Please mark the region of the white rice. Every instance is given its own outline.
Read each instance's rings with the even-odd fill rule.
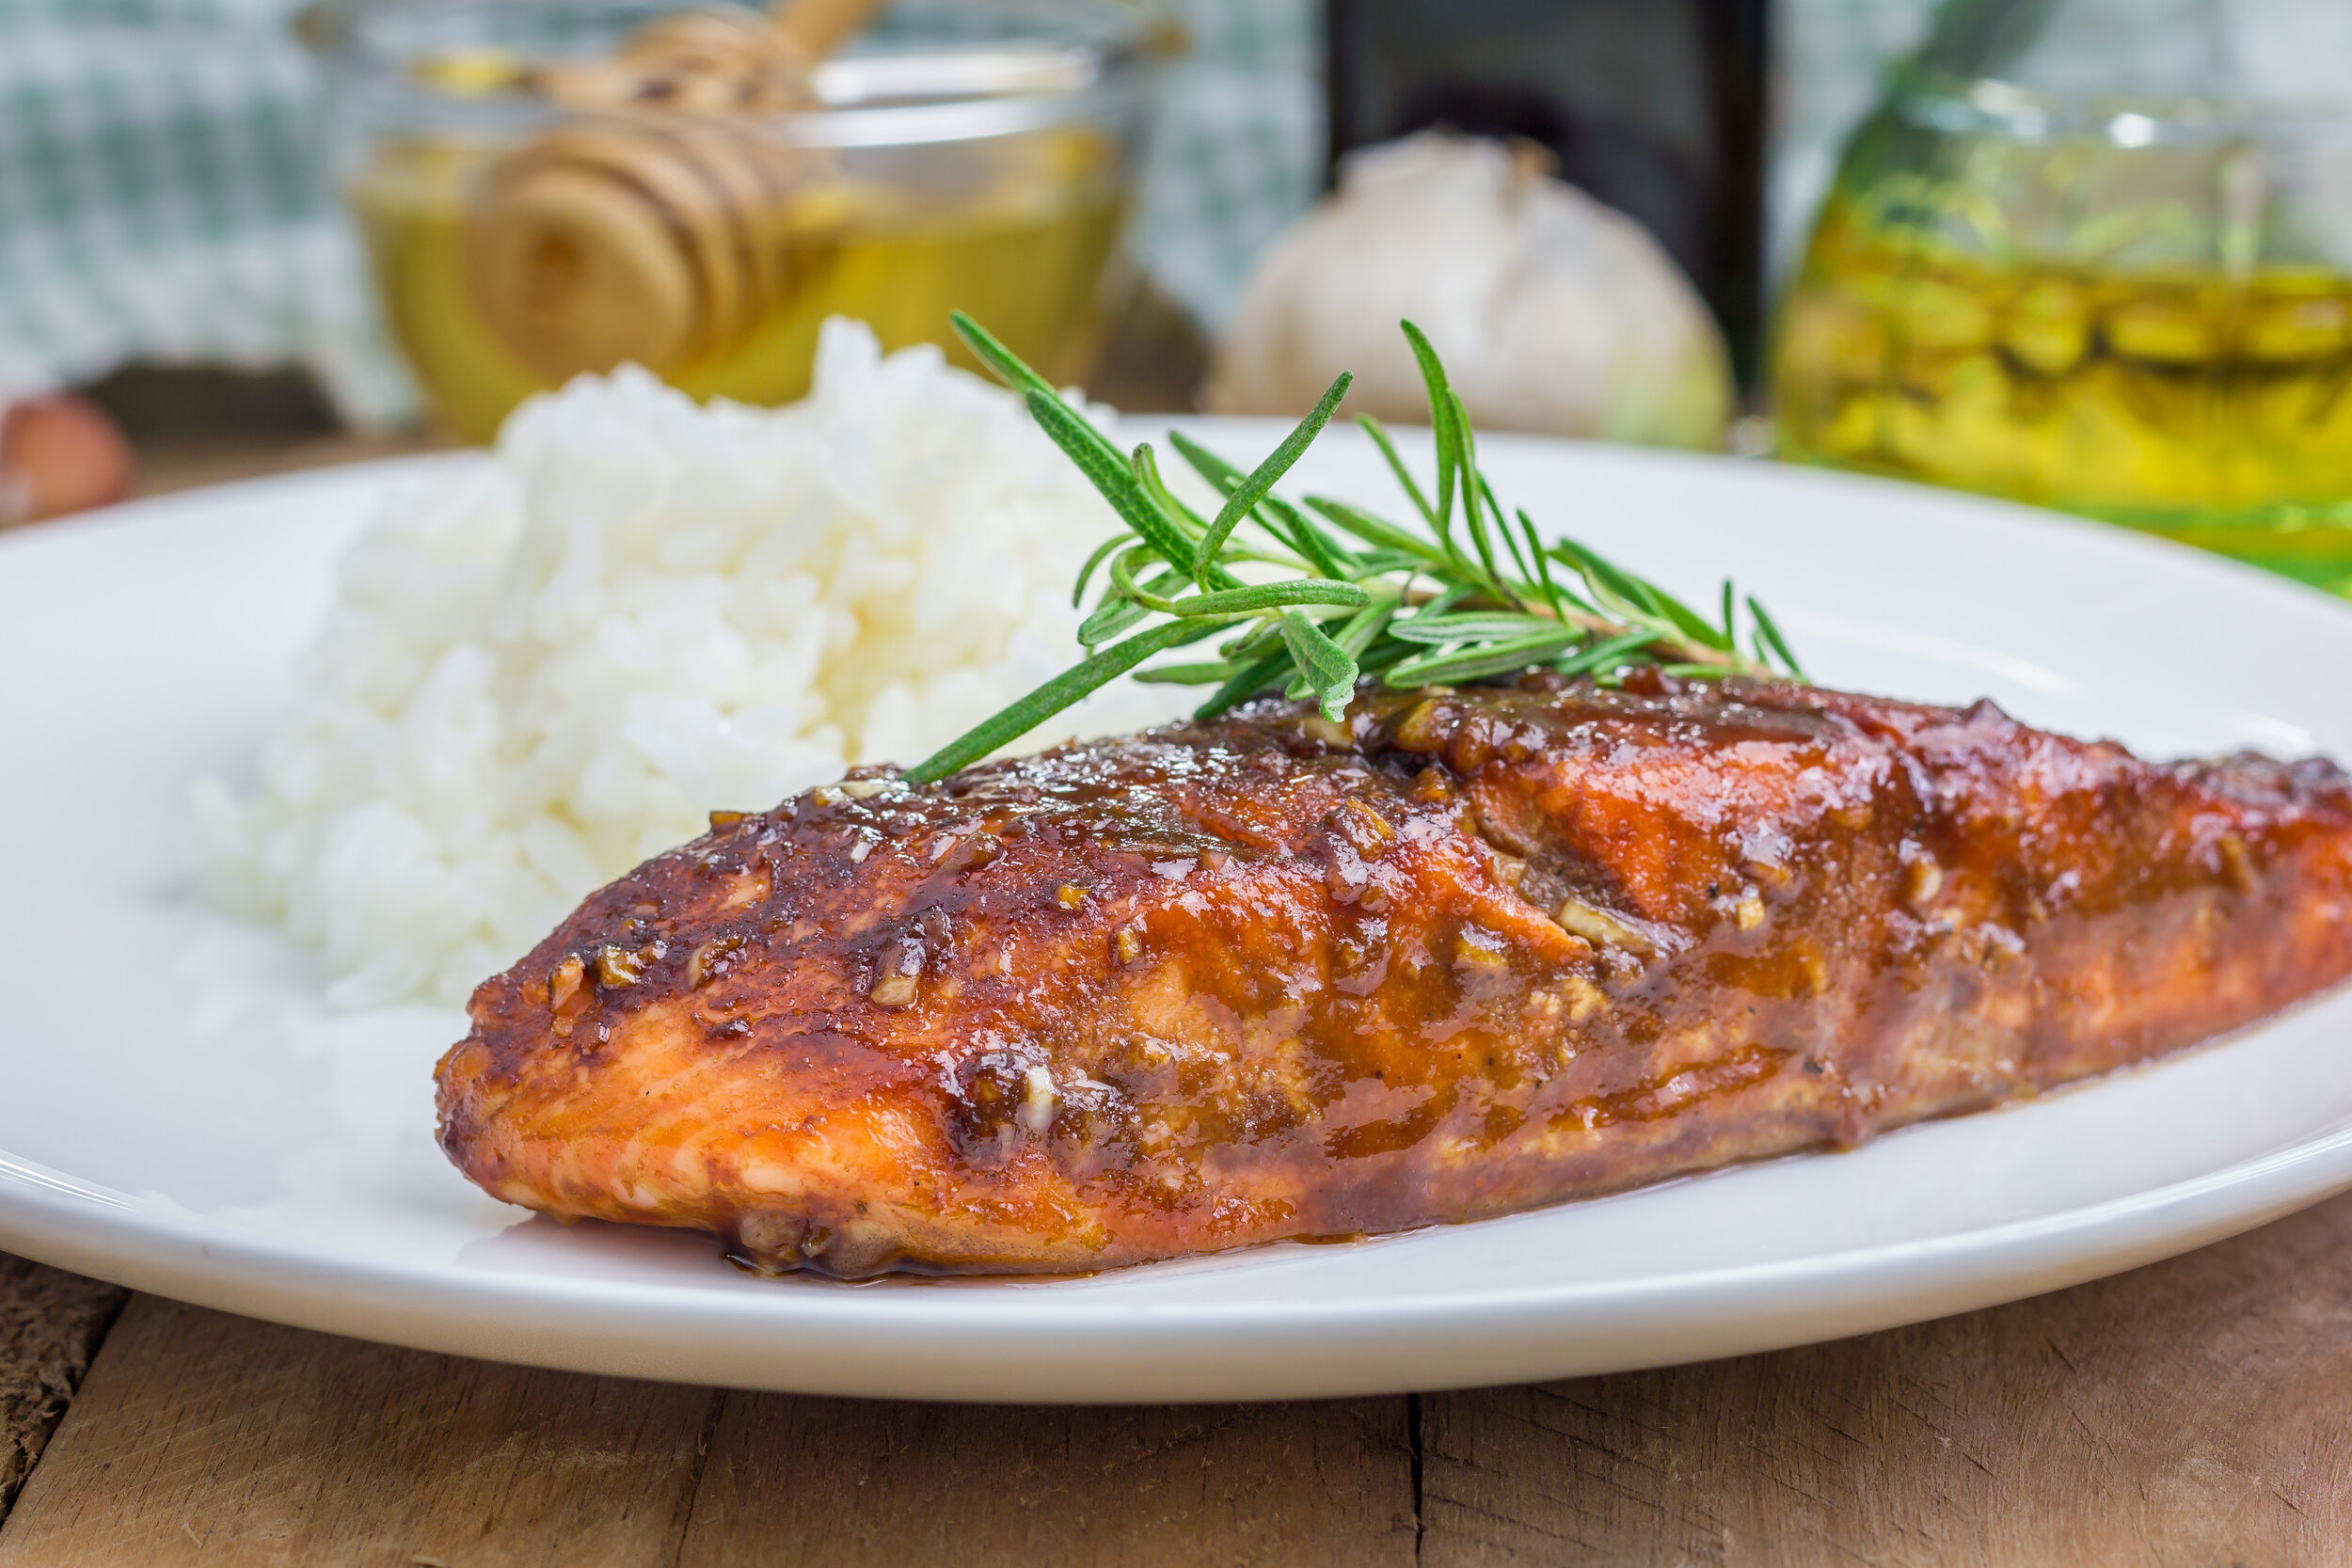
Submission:
[[[463,459],[387,505],[341,562],[335,598],[246,799],[209,780],[196,792],[197,860],[209,895],[232,912],[278,926],[322,955],[334,1005],[369,1007],[421,994],[453,1003],[536,942],[586,894],[648,856],[703,832],[711,808],[759,809],[866,761],[913,762],[1075,658],[1070,581],[1089,549],[1118,528],[1107,507],[1011,398],[918,347],[883,358],[865,326],[835,321],[824,328],[810,398],[781,411],[695,404],[634,369],[577,382],[517,410],[492,452]],[[1121,684],[1057,721],[1037,743],[1148,721],[1169,711],[1165,694]]]

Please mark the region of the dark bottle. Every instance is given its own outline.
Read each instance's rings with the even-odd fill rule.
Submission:
[[[1755,383],[1762,316],[1762,195],[1769,0],[1328,0],[1328,94],[1331,158],[1423,128],[1444,126],[1469,134],[1526,138],[1552,151],[1561,177],[1646,226],[1691,277],[1723,325],[1741,384]]]

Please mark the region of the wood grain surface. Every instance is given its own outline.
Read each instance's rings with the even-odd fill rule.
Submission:
[[[2267,1565],[2352,1562],[2352,1196],[2196,1254],[2034,1301],[1823,1346],[1698,1367],[1422,1400],[1423,1560],[1434,1568],[1527,1562]]]
[[[1820,1347],[1657,1372],[1406,1399],[1232,1407],[1030,1409],[887,1403],[739,1394],[502,1368],[282,1329],[141,1297],[132,1303],[0,1534],[0,1566],[344,1563],[466,1568],[531,1563],[705,1568],[771,1562],[914,1565],[1573,1564],[1589,1563],[2352,1564],[2352,1196],[2201,1253],[2032,1302]]]
[[[5,1518],[17,1492],[41,1452],[105,1332],[121,1307],[124,1291],[5,1254],[0,1254],[0,1518]]]
[[[1218,1562],[1408,1564],[1414,1552],[1410,1438],[1406,1400],[1237,1407],[1028,1409],[796,1399],[535,1371],[370,1345],[141,1297],[135,1299],[0,1536],[0,1565],[360,1563],[392,1568],[766,1563],[790,1543],[824,1543],[807,1560],[850,1565]]]
[[[585,1564],[659,1562],[682,1528],[717,1402],[711,1390],[552,1373],[416,1353],[269,1325],[145,1296],[132,1301],[0,1533],[0,1563]]]
[[[872,1402],[770,1396],[729,1396],[679,1557],[682,1568],[747,1568],[774,1561],[780,1543],[821,1541],[827,1568],[897,1568],[918,1563],[977,1568],[1063,1562],[1125,1568],[1177,1562],[1266,1565],[1326,1562],[1401,1568],[1413,1560],[1415,1535],[1407,1402],[1400,1399],[1261,1406],[1013,1408]]]

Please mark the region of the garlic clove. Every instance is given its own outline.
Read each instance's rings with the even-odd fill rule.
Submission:
[[[1394,329],[1399,318],[1414,319],[1438,346],[1474,424],[1498,428],[1690,447],[1719,446],[1732,399],[1726,350],[1702,301],[1655,240],[1637,224],[1548,175],[1539,152],[1448,134],[1427,132],[1353,154],[1343,164],[1340,189],[1295,222],[1263,257],[1218,343],[1204,401],[1216,412],[1301,415],[1341,370],[1357,372],[1349,408],[1396,421],[1422,422],[1427,406],[1417,367]]]

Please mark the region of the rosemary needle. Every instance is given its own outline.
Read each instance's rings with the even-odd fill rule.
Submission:
[[[1532,669],[1610,679],[1629,666],[1653,663],[1678,674],[1741,674],[1803,681],[1804,673],[1763,605],[1724,582],[1719,623],[1571,538],[1546,546],[1526,512],[1505,513],[1480,467],[1469,415],[1428,339],[1409,322],[1401,325],[1425,382],[1438,455],[1434,488],[1424,492],[1376,420],[1359,419],[1423,528],[1401,527],[1349,502],[1309,496],[1302,511],[1272,490],[1327,425],[1350,386],[1343,374],[1266,459],[1246,471],[1175,432],[1168,444],[1224,500],[1205,522],[1168,492],[1149,444],[1124,453],[986,330],[959,311],[952,317],[957,332],[1104,496],[1126,531],[1096,550],[1077,578],[1075,604],[1100,571],[1107,578],[1079,634],[1090,656],[907,770],[909,783],[929,784],[981,759],[1152,657],[1228,632],[1216,658],[1141,669],[1137,680],[1215,688],[1196,713],[1205,719],[1270,691],[1313,696],[1326,718],[1340,719],[1361,679],[1399,689],[1512,678]],[[1744,654],[1737,610],[1744,603],[1748,624]],[[1290,575],[1265,581],[1266,567]]]

